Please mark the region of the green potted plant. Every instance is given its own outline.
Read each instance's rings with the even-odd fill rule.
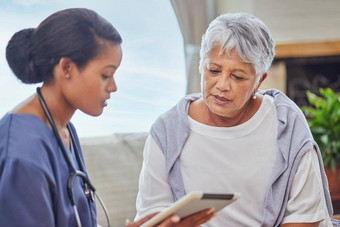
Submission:
[[[320,97],[316,95],[309,91],[307,91],[307,98],[311,106],[305,106],[301,107],[301,108],[305,115],[310,128],[314,138],[320,148],[325,168],[326,167],[330,167],[334,172],[340,165],[340,93],[335,93],[332,89],[328,88],[320,88]]]
[[[305,115],[314,138],[319,146],[328,180],[329,186],[334,208],[338,207],[340,202],[340,93],[335,93],[331,88],[319,89],[320,96],[317,95],[307,90],[307,98],[310,105],[301,107],[301,108]]]

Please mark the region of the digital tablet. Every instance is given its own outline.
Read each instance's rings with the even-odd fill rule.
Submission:
[[[203,210],[213,208],[215,213],[216,212],[222,209],[226,206],[238,199],[240,197],[240,193],[226,194],[217,194],[198,192],[191,192],[172,204],[171,206],[162,211],[146,222],[140,226],[143,227],[151,227],[159,223],[171,215],[174,214],[178,215],[181,219],[185,217]]]

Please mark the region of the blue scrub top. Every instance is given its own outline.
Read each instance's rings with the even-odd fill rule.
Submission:
[[[37,227],[41,226],[48,227],[56,226],[65,227],[77,226],[74,212],[69,199],[67,191],[67,183],[69,176],[69,169],[63,156],[62,152],[52,131],[40,118],[30,114],[6,114],[0,121],[0,225],[9,227],[12,226],[31,226]],[[78,176],[74,183],[73,189],[77,206],[81,221],[83,227],[97,226],[95,203],[86,198],[83,191],[83,182]],[[71,125],[72,131],[75,136],[75,142],[81,157],[82,161],[81,165],[85,166],[78,138],[73,125]],[[75,166],[79,168],[72,148],[70,155]]]

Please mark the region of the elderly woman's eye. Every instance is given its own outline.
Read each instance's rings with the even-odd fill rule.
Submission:
[[[209,72],[213,74],[216,74],[220,72],[219,70],[215,70],[209,69]]]
[[[236,79],[239,80],[243,80],[243,78],[233,74],[232,76]]]

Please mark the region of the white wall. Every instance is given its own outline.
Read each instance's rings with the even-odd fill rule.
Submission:
[[[230,12],[236,12],[240,11],[249,13],[254,15],[261,19],[269,28],[276,43],[304,42],[321,41],[340,40],[340,0],[217,0],[217,10],[218,14]]]

